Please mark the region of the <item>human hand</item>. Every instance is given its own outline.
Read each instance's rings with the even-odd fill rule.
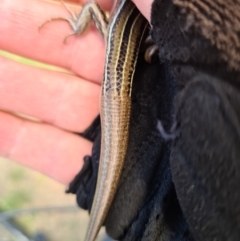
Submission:
[[[87,33],[81,36],[68,38],[66,46],[63,42],[64,37],[69,34],[69,26],[64,22],[51,22],[38,32],[38,27],[45,21],[55,16],[69,16],[61,4],[36,0],[2,0],[0,4],[0,14],[1,18],[0,31],[0,49],[63,68],[68,69],[72,74],[41,69],[28,66],[0,57],[0,110],[0,155],[16,161],[39,171],[67,185],[82,167],[84,155],[90,154],[92,144],[73,133],[83,131],[99,112],[99,101],[100,85],[102,78],[105,52],[103,40],[94,28],[90,28]],[[36,122],[17,116],[13,113],[19,113],[36,118],[41,121]],[[102,0],[100,4],[107,9],[111,8],[110,1]],[[147,14],[146,8],[143,13]]]

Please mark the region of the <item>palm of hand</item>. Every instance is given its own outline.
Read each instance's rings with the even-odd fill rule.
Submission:
[[[2,18],[0,29],[1,34],[0,45],[1,49],[70,70],[71,74],[28,66],[0,57],[0,111],[0,155],[29,166],[50,176],[67,185],[81,167],[83,155],[90,154],[91,144],[73,133],[83,131],[99,112],[98,104],[104,59],[104,42],[96,31],[92,29],[82,36],[68,38],[68,44],[64,45],[62,41],[71,30],[65,22],[54,22],[47,25],[38,33],[38,28],[45,20],[55,16],[69,16],[61,5],[38,1],[27,0],[13,1],[8,0],[0,2],[0,11]],[[21,113],[38,119],[41,122],[36,122],[22,118],[12,113]]]

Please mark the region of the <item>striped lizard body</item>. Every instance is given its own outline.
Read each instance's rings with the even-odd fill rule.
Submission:
[[[104,221],[111,204],[116,191],[123,165],[128,145],[128,137],[130,117],[132,83],[139,51],[141,41],[144,33],[147,26],[147,22],[131,1],[123,0],[116,6],[108,27],[107,46],[105,65],[104,79],[102,88],[101,103],[101,125],[102,129],[101,150],[97,185],[92,208],[89,227],[85,241],[93,241],[101,226]]]
[[[115,6],[108,25],[106,16],[97,3],[91,2],[85,4],[80,14],[76,15],[69,11],[73,17],[69,18],[57,18],[51,19],[47,22],[54,20],[67,20],[73,29],[73,33],[67,36],[64,41],[70,36],[76,34],[81,34],[87,27],[92,19],[97,28],[104,37],[106,41],[106,53],[104,77],[102,86],[101,103],[100,110],[102,133],[101,142],[101,150],[97,183],[95,194],[90,214],[90,221],[86,236],[84,241],[94,241],[106,217],[114,197],[122,170],[127,149],[131,106],[131,99],[132,83],[141,42],[148,24],[146,20],[135,6],[130,0],[118,0]]]

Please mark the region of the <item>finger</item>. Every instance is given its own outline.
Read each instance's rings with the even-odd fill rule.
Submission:
[[[105,50],[104,42],[102,38],[95,28],[91,28],[84,34],[80,36],[73,36],[68,39],[67,44],[63,44],[64,38],[72,32],[69,25],[64,21],[54,21],[44,26],[39,33],[38,29],[39,26],[49,19],[55,17],[69,17],[69,14],[63,6],[63,5],[57,2],[48,2],[33,0],[20,0],[16,1],[0,1],[0,14],[1,18],[0,31],[0,48],[23,56],[51,64],[66,68],[76,73],[81,76],[99,83],[102,79]],[[81,10],[77,8],[78,12]]]
[[[31,116],[65,129],[76,132],[81,132],[89,126],[94,118],[99,114],[99,102],[100,86],[72,75],[31,67],[5,59],[0,57],[0,109],[4,109],[8,111],[20,113]]]
[[[110,11],[112,7],[113,3],[113,1],[111,0],[98,0],[96,1],[101,7],[101,8],[107,11]],[[87,2],[89,2],[89,0],[69,0],[67,1],[63,1],[66,2],[72,3],[70,2],[76,3],[80,3],[81,5]],[[57,0],[60,1],[62,0]]]
[[[43,173],[67,185],[79,171],[82,168],[84,156],[91,153],[91,143],[76,135],[69,133],[46,124],[36,123],[21,119],[6,113],[0,112],[0,156],[6,157]]]
[[[110,11],[112,8],[114,1],[108,0],[96,0],[96,2],[100,5],[103,10]],[[83,4],[89,1],[90,0],[74,0],[74,2],[78,2],[82,4]]]
[[[139,10],[150,23],[151,7],[153,0],[132,0],[136,6]]]

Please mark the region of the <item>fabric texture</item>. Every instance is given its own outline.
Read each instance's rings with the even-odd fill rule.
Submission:
[[[240,78],[239,63],[239,50],[238,41],[240,21],[238,15],[240,7],[240,1],[228,0],[155,0],[152,7],[152,36],[159,49],[159,61],[150,65],[141,60],[138,64],[133,86],[131,119],[128,150],[119,186],[105,223],[106,229],[109,235],[117,240],[132,241],[193,241],[233,241],[240,240],[240,191],[239,187],[240,179],[240,106],[239,83]],[[78,205],[90,211],[95,188],[100,150],[100,121],[99,116],[90,128],[82,135],[90,140],[94,141],[92,157],[85,157],[84,168],[71,184],[68,191],[77,194]]]

